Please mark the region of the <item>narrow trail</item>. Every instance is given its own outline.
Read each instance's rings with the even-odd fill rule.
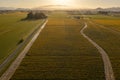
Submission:
[[[104,66],[104,71],[105,69],[104,73],[105,71],[105,76],[106,80],[115,80],[115,79],[112,67],[110,60],[107,54],[103,48],[101,47],[95,42],[91,39],[85,34],[84,35],[84,30],[88,27],[86,22],[85,25],[80,32],[83,36],[84,37],[92,44],[95,46],[101,55],[103,60]]]
[[[32,38],[23,50],[18,56],[12,63],[10,66],[4,73],[0,78],[0,80],[10,80],[11,76],[12,77],[16,70],[19,66],[21,62],[25,56],[26,54],[29,50],[39,35],[40,33],[43,29],[48,21],[46,21],[39,29],[34,35]],[[7,59],[7,61],[8,61],[8,60]]]

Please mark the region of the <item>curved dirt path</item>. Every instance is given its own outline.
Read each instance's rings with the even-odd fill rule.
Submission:
[[[48,21],[48,19],[39,29],[34,35],[32,38],[23,50],[18,56],[12,63],[10,66],[0,78],[0,80],[10,80],[11,76],[12,77],[16,70],[19,66],[21,62],[25,56],[26,54],[29,50],[33,44],[35,40],[36,40],[40,33],[43,29]],[[15,52],[16,52],[16,51],[15,50]],[[7,60],[8,62],[8,59]]]
[[[85,36],[84,31],[87,27],[87,23],[85,23],[85,25],[80,32],[87,40],[95,46],[101,55],[103,60],[104,66],[104,71],[105,69],[104,73],[105,71],[105,76],[106,80],[115,80],[115,79],[112,67],[110,60],[107,54],[102,47],[101,47],[95,42],[86,35]]]

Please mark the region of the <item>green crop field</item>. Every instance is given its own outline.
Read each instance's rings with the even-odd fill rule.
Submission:
[[[88,27],[85,31],[86,34],[96,42],[103,48],[105,49],[105,50],[108,54],[110,58],[113,68],[114,73],[116,78],[116,80],[120,80],[120,17],[106,16],[107,17],[98,15],[96,16],[97,15],[93,16],[92,15],[89,17],[92,17],[88,20],[87,21]],[[87,15],[86,17],[88,17]]]
[[[38,24],[42,23],[42,20],[28,21],[21,21],[21,19],[25,18],[27,14],[28,13],[22,12],[15,12],[13,13],[8,13],[0,14],[0,62],[1,64],[3,60],[7,58],[5,57],[7,57],[18,47],[20,40],[24,39],[22,40],[24,40],[36,29]]]
[[[66,16],[66,13],[62,13],[56,12],[58,13],[52,13],[51,17],[50,15],[48,21],[48,22],[46,26],[41,33],[38,38],[35,42],[32,47],[27,54],[11,79],[12,80],[104,80],[104,72],[103,63],[101,57],[101,56],[95,47],[84,38],[80,33],[80,31],[84,25],[83,22],[83,20],[78,21],[74,19],[71,19]]]

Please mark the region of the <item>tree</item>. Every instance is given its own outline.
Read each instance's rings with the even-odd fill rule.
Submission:
[[[30,11],[27,15],[27,19],[32,19],[34,16],[35,15],[31,12]]]
[[[27,15],[26,19],[44,19],[48,17],[43,13],[39,12],[36,12],[32,13],[34,12],[29,12]]]

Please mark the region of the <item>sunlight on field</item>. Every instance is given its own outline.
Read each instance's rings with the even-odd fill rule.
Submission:
[[[64,16],[62,16],[66,14],[64,13],[57,13],[56,15],[54,14],[55,17],[50,17],[46,27],[45,27],[32,47],[23,60],[21,64],[15,73],[11,80],[22,79],[36,79],[43,80],[41,79],[54,80],[79,80],[88,79],[88,77],[92,80],[98,80],[96,79],[103,80],[104,78],[103,65],[101,57],[95,47],[93,47],[81,34],[80,36],[80,31],[81,29],[84,25],[82,20],[78,21],[77,21],[74,19],[67,18]],[[63,17],[60,18],[57,16],[58,14]]]
[[[99,17],[94,18],[90,17],[92,18],[87,21],[88,27],[85,31],[86,34],[93,40],[102,47],[103,47],[105,51],[106,51],[110,58],[113,68],[114,73],[116,78],[116,80],[120,80],[120,67],[119,63],[120,65],[119,59],[120,53],[119,55],[120,51],[120,19],[116,18],[118,19],[115,19],[116,17],[109,19],[108,18],[106,19],[103,15],[103,18],[97,18]]]
[[[100,24],[105,25],[118,26],[120,26],[120,19],[118,20],[114,20],[110,19],[110,20],[98,19],[94,19],[96,20],[92,20]]]
[[[108,18],[105,17],[101,18],[93,19],[95,18],[91,19],[92,21],[100,26],[100,25],[105,27],[109,29],[116,30],[114,31],[120,32],[120,18],[116,17],[109,18],[108,16]],[[101,15],[101,17],[102,17],[102,16]],[[111,16],[110,15],[110,17],[111,17]]]

